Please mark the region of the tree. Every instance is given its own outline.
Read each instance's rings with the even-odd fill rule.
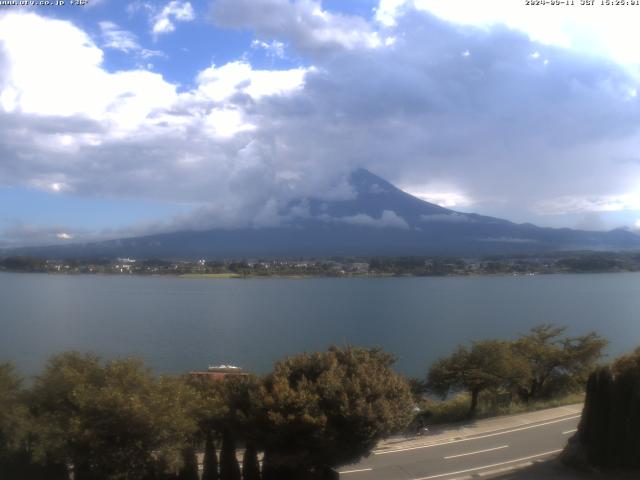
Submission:
[[[183,462],[182,467],[178,475],[178,480],[199,480],[198,471],[198,465],[197,461],[195,448],[191,446],[185,448],[182,453],[183,455]]]
[[[14,368],[10,363],[4,363],[0,365],[0,460],[5,459],[21,449],[26,436],[27,412],[23,400],[23,392],[21,386],[21,381],[15,373]]]
[[[241,480],[241,474],[239,465],[236,454],[236,447],[234,437],[230,430],[224,429],[220,462],[220,480]]]
[[[521,398],[526,401],[539,398],[552,396],[564,389],[569,390],[574,389],[578,386],[582,387],[585,383],[588,375],[593,369],[608,342],[594,332],[582,336],[574,337],[560,337],[567,328],[551,325],[540,325],[531,329],[529,333],[520,337],[515,343],[516,350],[521,357],[525,359],[527,366],[527,370],[523,378],[525,381],[520,390]]]
[[[0,367],[0,478],[8,480],[27,478],[42,478],[43,472],[38,470],[32,462],[28,444],[29,432],[29,417],[25,399],[25,393],[21,384],[21,380],[15,372],[13,365],[8,363],[2,363]]]
[[[188,416],[193,393],[184,382],[176,379],[162,378],[158,380],[136,359],[116,360],[104,364],[95,356],[70,352],[52,357],[42,375],[36,379],[31,395],[31,407],[38,427],[34,430],[38,454],[43,459],[53,459],[58,463],[73,463],[76,480],[91,479],[122,479],[145,478],[166,472],[177,472],[182,463],[182,455],[195,430],[195,421]]]
[[[220,430],[222,418],[228,413],[229,409],[223,398],[219,387],[208,379],[196,377],[186,377],[186,380],[197,394],[197,401],[194,407],[193,416],[197,422],[198,428],[197,437],[204,442],[203,480],[219,480],[218,461],[216,450],[216,433]]]
[[[220,463],[220,480],[239,480],[241,475],[236,453],[236,442],[241,441],[245,446],[245,453],[257,452],[256,443],[260,442],[263,436],[256,421],[261,404],[259,392],[260,382],[257,377],[250,375],[243,376],[229,376],[216,384],[220,396],[226,407],[223,414],[219,419],[219,428],[223,435]],[[246,477],[246,471],[242,474]]]
[[[640,347],[632,354],[617,359],[612,366],[598,367],[588,378],[585,403],[577,434],[570,440],[563,456],[565,462],[584,467],[584,464],[599,467],[640,469]]]
[[[344,348],[332,347],[326,352],[293,356],[277,363],[273,372],[267,376],[261,389],[262,412],[257,421],[265,434],[265,457],[263,465],[263,478],[313,478],[335,466],[355,461],[370,452],[379,439],[405,427],[410,422],[413,403],[409,387],[405,379],[391,370],[394,358],[378,349]]]
[[[203,467],[203,471],[202,480],[219,480],[218,463],[214,440],[212,431],[205,432],[205,437]]]
[[[445,398],[449,393],[462,390],[467,391],[471,397],[469,416],[474,416],[476,412],[480,393],[489,389],[496,389],[501,387],[510,388],[517,383],[523,372],[523,365],[515,354],[512,346],[509,342],[494,340],[486,340],[472,343],[471,349],[461,346],[449,357],[441,358],[433,364],[428,373],[427,383],[429,390]]]
[[[243,458],[243,465],[242,472],[243,480],[260,480],[260,470],[256,446],[252,443],[250,443],[246,446]]]

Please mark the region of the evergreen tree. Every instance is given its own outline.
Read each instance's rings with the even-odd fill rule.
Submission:
[[[199,480],[198,470],[198,466],[195,449],[192,447],[187,447],[182,451],[183,464],[178,475],[178,480]]]
[[[344,348],[332,347],[327,352],[294,356],[277,363],[273,372],[265,380],[261,390],[261,411],[256,420],[264,434],[263,445],[268,446],[263,471],[263,479],[278,478],[314,478],[325,469],[356,461],[370,452],[380,439],[405,427],[410,421],[413,404],[410,389],[406,380],[391,370],[394,358],[378,349]]]
[[[247,443],[243,458],[243,463],[242,474],[243,480],[260,480],[260,471],[257,450],[253,443]]]
[[[219,480],[218,466],[218,462],[214,439],[212,432],[207,432],[205,435],[205,445],[203,467],[203,473],[202,480]]]
[[[224,430],[222,444],[220,463],[220,480],[241,480],[241,476],[240,467],[237,458],[235,441],[232,434],[229,430]]]

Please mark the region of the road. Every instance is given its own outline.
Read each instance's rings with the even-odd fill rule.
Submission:
[[[453,437],[445,435],[440,435],[431,439],[425,437],[422,443],[415,442],[406,442],[376,450],[367,458],[358,463],[338,469],[342,480],[447,480],[482,477],[556,456],[564,447],[569,437],[574,433],[579,421],[579,411],[570,412],[559,410],[557,416],[544,418],[524,424],[518,421],[517,415],[502,423],[495,423],[495,429],[484,428],[476,433],[471,432],[467,435]]]

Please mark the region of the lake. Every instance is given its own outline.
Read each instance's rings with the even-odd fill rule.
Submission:
[[[37,374],[50,354],[71,349],[94,352],[106,358],[133,355],[142,357],[155,371],[175,373],[206,368],[209,364],[232,363],[258,373],[268,372],[276,359],[300,352],[321,350],[332,344],[344,345],[379,346],[398,356],[397,370],[412,376],[423,376],[432,361],[451,352],[458,344],[481,338],[511,338],[540,323],[566,324],[569,334],[581,334],[594,330],[610,340],[609,355],[617,355],[640,345],[640,273],[514,277],[248,279],[187,279],[172,277],[154,277],[24,274],[0,273],[0,361],[12,360],[24,375]]]

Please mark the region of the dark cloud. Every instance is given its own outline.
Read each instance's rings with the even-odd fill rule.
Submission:
[[[148,230],[270,224],[280,222],[289,201],[299,197],[345,198],[352,194],[344,178],[355,167],[367,167],[390,180],[413,189],[445,190],[461,194],[473,200],[468,210],[483,212],[499,204],[505,215],[535,220],[537,213],[562,213],[566,205],[597,209],[634,190],[640,174],[638,163],[619,159],[635,157],[640,116],[635,79],[617,64],[532,42],[526,35],[500,26],[484,29],[457,26],[412,9],[397,19],[396,27],[379,30],[359,17],[314,12],[315,2],[222,0],[212,3],[212,17],[219,27],[252,28],[261,39],[284,41],[312,60],[313,67],[306,72],[302,88],[255,96],[246,91],[261,80],[251,76],[231,82],[231,93],[214,99],[197,89],[181,95],[172,105],[154,108],[137,130],[114,134],[111,124],[74,116],[58,117],[3,113],[0,134],[0,185],[55,185],[81,195],[140,197],[192,204],[194,213],[152,226],[142,226]],[[230,111],[239,114],[248,127],[226,136],[211,133],[210,121]],[[65,147],[63,135],[89,139]],[[0,70],[7,68],[0,51]]]
[[[299,0],[292,2],[288,0],[217,0],[212,2],[209,15],[212,22],[219,26],[253,30],[260,39],[281,41],[285,40],[302,53],[314,56],[347,49],[373,48],[380,45],[382,40],[373,27],[364,19],[358,16],[332,13],[322,9],[321,2],[312,0]]]

